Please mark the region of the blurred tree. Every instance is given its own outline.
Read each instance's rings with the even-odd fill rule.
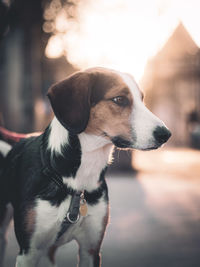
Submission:
[[[45,56],[45,49],[51,33],[43,31],[43,25],[44,21],[43,14],[48,7],[53,5],[55,9],[54,15],[69,1],[49,0],[12,0],[0,0],[0,89],[0,110],[1,116],[4,120],[4,125],[9,129],[17,131],[28,132],[41,129],[42,121],[43,121],[46,107],[42,97],[51,83],[55,81],[54,71],[61,61],[63,70],[70,67],[70,73],[74,69],[61,59],[57,60],[48,60]],[[46,113],[48,116],[48,109]]]

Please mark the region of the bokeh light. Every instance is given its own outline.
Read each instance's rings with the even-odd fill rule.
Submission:
[[[87,68],[95,65],[108,67],[132,73],[138,81],[141,78],[148,59],[156,54],[162,47],[181,19],[197,43],[200,43],[200,34],[197,26],[198,14],[198,9],[200,6],[200,2],[195,0],[189,1],[185,0],[181,1],[155,0],[150,1],[144,0],[139,1],[133,0],[98,0],[94,1],[90,0],[80,1],[76,1],[76,19],[72,18],[65,11],[66,9],[60,7],[59,0],[55,0],[54,4],[59,11],[56,16],[53,34],[60,37],[58,42],[53,38],[50,39],[45,53],[49,57],[54,57],[58,48],[58,56],[65,55],[68,61],[78,68]],[[50,9],[47,13],[51,14]],[[56,45],[55,49],[51,48]]]

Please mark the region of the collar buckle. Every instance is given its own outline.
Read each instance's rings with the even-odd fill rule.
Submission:
[[[70,223],[74,224],[77,223],[80,217],[79,213],[78,212],[77,217],[72,219],[71,217],[70,219],[70,212],[67,212],[67,214],[64,220],[66,221],[67,219]]]

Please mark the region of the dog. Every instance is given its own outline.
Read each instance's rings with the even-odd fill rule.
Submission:
[[[76,240],[79,246],[79,267],[97,267],[101,266],[100,250],[109,218],[109,204],[108,191],[105,179],[105,172],[112,153],[113,145],[121,149],[132,149],[147,150],[156,149],[166,142],[171,134],[163,122],[150,112],[143,103],[143,95],[132,76],[128,74],[104,68],[97,67],[78,72],[64,80],[53,85],[48,91],[48,95],[55,116],[50,124],[43,133],[37,136],[21,136],[12,149],[6,148],[6,156],[0,182],[0,211],[1,225],[4,229],[7,203],[11,203],[14,210],[14,224],[16,236],[20,249],[16,262],[16,267],[36,267],[42,255],[47,258],[48,266],[55,267],[55,252],[58,247],[72,240]],[[2,139],[9,141],[9,135],[5,135],[2,130]]]

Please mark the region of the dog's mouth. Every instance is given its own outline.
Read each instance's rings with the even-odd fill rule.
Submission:
[[[146,151],[155,150],[165,145],[162,143],[155,143],[155,144],[149,147],[143,148],[142,148],[139,150]]]
[[[160,146],[152,146],[152,147],[141,149],[143,151],[149,151],[158,149]]]
[[[128,149],[129,147],[129,149],[133,148],[133,146],[132,142],[128,140],[121,136],[115,136],[113,137],[108,134],[105,132],[103,132],[103,136],[107,138],[118,148],[124,149]]]
[[[163,146],[163,144],[157,143],[154,144],[148,147],[138,147],[136,143],[134,146],[134,143],[132,141],[128,140],[125,138],[119,135],[120,136],[115,136],[113,137],[108,134],[104,132],[103,135],[109,139],[117,148],[124,149],[130,149],[135,150],[133,149],[144,151],[148,151],[155,150]]]
[[[124,149],[127,148],[132,148],[132,143],[129,141],[119,136],[118,136],[111,138],[112,143],[116,146],[116,147]]]

